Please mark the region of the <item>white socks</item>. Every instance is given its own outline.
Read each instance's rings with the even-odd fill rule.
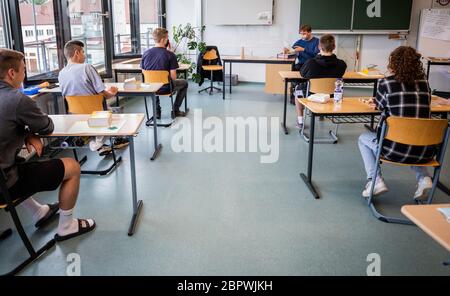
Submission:
[[[60,209],[59,220],[58,230],[57,232],[59,236],[65,236],[79,231],[78,219],[73,218],[73,209],[69,210],[64,210]],[[92,219],[85,219],[87,220],[89,225],[82,225],[82,227],[86,227],[91,226],[95,223]]]
[[[304,119],[303,116],[298,116],[298,122],[299,124],[303,124],[304,123]]]
[[[35,224],[37,222],[41,219],[47,214],[49,210],[50,210],[48,205],[42,205],[35,200],[33,200],[35,199],[31,197],[22,202],[22,204],[32,216],[32,219]]]

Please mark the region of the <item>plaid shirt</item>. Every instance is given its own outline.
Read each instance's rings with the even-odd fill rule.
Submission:
[[[385,119],[390,116],[406,117],[413,118],[430,118],[431,114],[431,90],[427,80],[418,80],[412,85],[407,85],[398,81],[392,76],[379,81],[377,93],[375,100],[377,107],[382,113],[382,118]],[[436,154],[436,146],[412,146],[394,142],[384,139],[382,155],[387,159],[391,161],[410,164],[417,164],[429,162]]]

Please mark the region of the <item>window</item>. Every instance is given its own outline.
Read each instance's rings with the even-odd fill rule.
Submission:
[[[160,8],[159,3],[165,2],[158,0],[112,0],[112,8],[114,39],[114,50],[115,56],[140,56],[145,50],[154,46],[154,42],[152,36],[153,29],[160,26],[158,17]],[[161,3],[161,7],[165,6]]]
[[[102,0],[69,0],[68,2],[70,21],[70,26],[72,39],[76,39],[81,41],[85,44],[85,48],[84,48],[87,59],[87,63],[91,64],[97,67],[105,66],[105,53],[104,30],[104,23],[102,9]]]
[[[44,36],[44,29],[48,28],[54,30],[55,23],[53,7],[53,0],[40,0],[38,1],[19,1],[19,8],[22,32],[26,32],[23,35],[23,51],[24,49],[28,77],[30,77],[60,69],[58,68],[57,47],[56,38],[53,36]]]
[[[53,36],[54,34],[54,30],[52,29],[48,29],[46,30],[47,32],[48,37],[49,36]]]
[[[131,23],[132,11],[130,11],[130,0],[112,0],[112,8],[114,13],[113,22],[114,38],[115,54],[119,55],[133,52],[131,38]]]
[[[0,0],[0,48],[4,48],[9,47],[9,45],[7,41],[7,32],[9,32],[9,27],[7,24],[7,13],[4,5],[4,1],[2,0]]]
[[[141,52],[143,53],[145,50],[154,46],[154,42],[152,36],[153,29],[159,27],[158,18],[158,0],[139,0],[140,25],[141,45]]]

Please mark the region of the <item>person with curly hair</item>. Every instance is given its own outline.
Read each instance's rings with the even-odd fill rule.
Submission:
[[[380,80],[378,84],[377,94],[372,103],[374,107],[382,111],[382,118],[378,127],[380,131],[382,122],[389,116],[416,118],[431,118],[431,91],[421,60],[421,56],[414,48],[406,46],[400,46],[390,54],[388,68],[392,75]],[[372,182],[375,182],[374,195],[379,195],[388,191],[380,170],[375,181],[371,179],[376,168],[375,164],[378,141],[377,133],[367,132],[359,136],[358,144],[364,163],[368,181],[362,195],[368,198]],[[429,162],[435,154],[435,147],[412,146],[385,140],[382,153],[383,157],[391,161],[412,164],[419,164]],[[414,200],[421,200],[427,197],[429,191],[432,187],[432,181],[426,167],[415,166],[411,169],[415,172],[418,183],[414,196]]]

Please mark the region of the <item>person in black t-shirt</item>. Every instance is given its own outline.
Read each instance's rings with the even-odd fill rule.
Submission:
[[[302,77],[307,79],[318,78],[342,78],[347,68],[346,63],[342,60],[338,59],[333,52],[336,47],[335,37],[331,35],[325,35],[320,38],[319,48],[321,53],[314,58],[307,61],[300,70]],[[303,126],[303,106],[295,99],[297,114],[297,126],[301,129]],[[306,90],[304,87],[303,91],[305,94]]]
[[[173,52],[167,49],[169,42],[168,31],[164,28],[156,28],[153,32],[153,36],[156,46],[144,52],[142,59],[141,66],[143,70],[169,70],[173,88],[172,87],[173,92],[178,92],[174,104],[174,115],[177,117],[182,117],[187,115],[179,109],[187,93],[188,85],[188,81],[181,79],[177,79],[177,74],[176,72],[179,67],[176,56]],[[169,85],[165,85],[160,89],[159,93],[167,93],[171,90]],[[161,107],[158,99],[157,106],[157,119],[161,119]]]

